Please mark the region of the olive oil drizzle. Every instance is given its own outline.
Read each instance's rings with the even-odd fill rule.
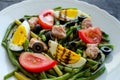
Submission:
[[[69,51],[70,52],[66,53],[66,57],[64,62],[67,64],[68,64],[70,60],[70,56],[71,52]]]

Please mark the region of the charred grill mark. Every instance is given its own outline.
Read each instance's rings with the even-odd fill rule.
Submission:
[[[62,58],[64,55],[66,51],[66,49],[64,48],[60,59],[62,60],[63,58]],[[64,61],[65,60],[63,60],[63,61]]]
[[[72,59],[71,57],[76,55],[74,54],[73,53],[73,52],[66,48],[63,48],[62,45],[58,45],[57,48],[55,58],[56,60],[60,60],[59,61],[64,63],[67,64],[71,63]]]
[[[61,17],[62,10],[61,12],[60,10],[58,19],[62,18]]]
[[[67,9],[65,9],[64,17],[64,21],[66,21],[67,13]]]
[[[55,58],[57,61],[59,50],[59,45],[57,45],[57,50],[56,51]]]
[[[57,60],[59,51],[58,52],[58,48],[57,51],[55,52],[57,52],[55,56],[56,61]]]
[[[64,61],[67,65],[68,64],[70,60],[70,53],[72,52],[68,51],[70,52],[66,53],[65,57],[66,55],[66,57]]]

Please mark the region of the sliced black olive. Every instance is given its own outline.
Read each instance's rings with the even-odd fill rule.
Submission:
[[[51,31],[49,31],[45,33],[45,36],[48,42],[50,40],[55,40],[55,39],[51,33]]]
[[[79,16],[81,17],[78,17],[79,22],[81,22],[87,17],[83,16]]]
[[[42,28],[39,24],[35,24],[37,25],[33,28],[33,32],[37,34],[42,30]]]
[[[102,48],[101,46],[101,51],[106,55],[107,55],[112,52],[112,48],[111,48],[107,46],[103,46]]]
[[[33,51],[38,53],[43,51],[44,49],[43,45],[41,43],[37,42],[33,44],[32,49]]]

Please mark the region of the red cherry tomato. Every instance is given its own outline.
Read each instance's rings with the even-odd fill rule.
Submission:
[[[53,60],[48,58],[48,57],[45,56],[41,54],[28,52],[24,52],[23,54],[22,52],[19,58],[19,61],[22,67],[26,69],[27,71],[32,72],[39,72],[47,70],[55,66],[56,65],[56,61]]]
[[[40,13],[39,17],[38,22],[42,27],[44,29],[52,29],[54,22],[54,11],[50,9],[46,10],[45,10],[41,13]]]
[[[101,42],[102,34],[102,33],[99,27],[89,27],[91,28],[79,30],[78,32],[80,39],[82,39],[84,42],[93,44],[96,43],[100,43]]]

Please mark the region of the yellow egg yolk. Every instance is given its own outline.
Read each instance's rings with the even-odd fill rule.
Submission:
[[[62,10],[61,13],[62,13],[68,17],[71,18],[76,18],[78,15],[78,10],[76,9],[65,9],[67,10]]]
[[[18,27],[14,33],[12,39],[12,43],[18,45],[19,46],[23,45],[23,44],[25,41],[27,37],[27,33],[25,27],[22,25],[18,26]]]

